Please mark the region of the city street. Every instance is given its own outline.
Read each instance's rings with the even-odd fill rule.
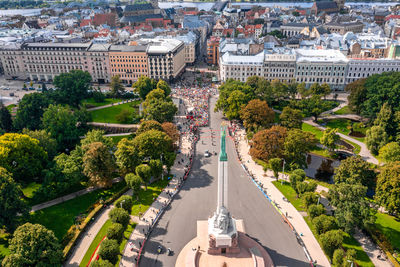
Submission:
[[[173,266],[180,251],[196,234],[196,220],[208,220],[216,208],[217,180],[216,182],[218,158],[214,155],[205,159],[204,154],[206,150],[219,153],[219,131],[223,116],[219,113],[211,113],[211,127],[201,128],[201,138],[197,145],[197,151],[192,172],[182,189],[153,231],[145,248],[145,252],[140,263],[141,266]],[[245,229],[248,235],[258,241],[267,249],[276,266],[309,266],[304,252],[287,224],[283,222],[282,218],[269,202],[246,175],[236,157],[233,142],[228,137],[227,145],[229,176],[229,185],[228,208],[233,217],[244,220]],[[163,253],[157,255],[157,245],[163,246]],[[174,253],[170,256],[166,255],[165,250],[170,247]],[[214,110],[215,98],[210,102],[210,111]],[[216,131],[213,135],[211,130]]]

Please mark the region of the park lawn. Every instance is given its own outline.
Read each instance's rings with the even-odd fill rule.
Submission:
[[[335,119],[327,120],[326,125],[326,127],[333,129],[338,129],[339,132],[343,134],[348,135],[350,134],[350,130],[346,127],[348,127],[351,125],[351,121],[347,119],[343,119],[342,118],[338,119]]]
[[[127,110],[131,112],[133,114],[137,114],[137,110],[136,106],[141,102],[139,101],[133,101],[135,102],[126,103],[118,105],[116,105],[102,109],[101,109],[90,111],[92,117],[92,121],[94,122],[109,123],[120,123],[116,120],[116,116],[123,110]]]
[[[298,211],[306,211],[302,201],[301,199],[297,197],[297,194],[291,186],[290,183],[286,182],[281,183],[281,181],[274,181],[272,182],[275,186],[291,203]]]
[[[326,149],[322,148],[318,146],[314,146],[314,148],[309,152],[312,153],[313,153],[323,157],[332,159],[332,154]]]
[[[122,101],[122,99],[118,98],[107,98],[102,102],[96,102],[93,98],[89,98],[84,100],[83,100],[82,104],[92,107],[97,107],[107,105],[113,103],[117,103]]]
[[[67,232],[70,227],[74,224],[76,216],[81,215],[86,216],[90,207],[94,205],[100,198],[105,200],[120,190],[125,186],[125,182],[115,183],[110,189],[100,189],[65,202],[33,213],[31,213],[30,220],[28,220],[32,223],[38,223],[43,225],[54,232],[57,238],[61,241]]]
[[[107,231],[108,227],[112,224],[111,220],[107,220],[101,228],[92,242],[90,246],[86,252],[79,266],[82,267],[86,267],[90,260],[97,247],[100,243],[103,238],[107,233]]]
[[[349,107],[350,106],[345,106],[340,109],[334,112],[334,114],[338,115],[353,114],[355,113],[351,111]]]
[[[136,216],[140,213],[144,214],[146,210],[150,207],[154,200],[153,199],[157,197],[162,191],[166,186],[168,183],[168,181],[165,176],[164,180],[159,180],[155,182],[148,186],[146,191],[144,188],[140,191],[139,195],[139,199],[138,201],[135,195],[133,197],[134,201],[133,206],[131,211],[131,215]]]
[[[358,241],[354,239],[354,237],[345,232],[344,231],[343,248],[346,249],[354,249],[356,252],[356,262],[359,266],[366,267],[374,267],[374,265],[366,253],[358,242]]]
[[[375,224],[376,228],[383,234],[384,234],[392,246],[395,250],[400,251],[400,220],[397,219],[393,216],[386,214],[378,212],[377,211],[376,216],[377,218]]]
[[[2,230],[0,230],[0,263],[4,257],[10,254],[10,251],[8,247],[9,245],[9,240],[11,237],[11,235],[7,233],[2,232]]]
[[[319,141],[323,134],[323,131],[322,131],[316,127],[308,124],[306,123],[302,123],[302,130],[306,132],[310,132],[314,134],[317,140]]]
[[[34,194],[35,191],[41,187],[41,184],[39,184],[35,182],[31,182],[26,186],[22,188],[22,191],[25,197],[28,198],[32,198]]]
[[[122,258],[122,254],[124,251],[124,249],[128,241],[130,236],[134,230],[137,224],[134,221],[132,224],[128,224],[128,225],[124,232],[122,241],[120,244],[120,253],[118,256],[118,260],[116,264],[115,263],[115,267],[118,267],[121,259]]]

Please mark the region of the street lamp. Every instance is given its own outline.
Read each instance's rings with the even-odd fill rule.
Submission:
[[[285,168],[285,164],[286,162],[284,158],[283,159],[283,168],[282,173],[285,180],[286,180],[285,177],[285,173],[284,172]],[[283,184],[283,181],[280,183]]]
[[[120,204],[120,208],[122,209],[122,206],[125,201],[126,200],[122,200]]]
[[[349,260],[346,261],[350,263],[351,261],[351,267],[353,267],[353,261]]]
[[[160,158],[162,169],[162,174],[161,172],[162,177],[162,181],[164,179],[163,170],[163,153],[160,154]]]

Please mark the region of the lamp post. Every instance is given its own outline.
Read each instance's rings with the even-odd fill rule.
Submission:
[[[285,168],[285,164],[286,162],[284,158],[283,159],[283,168],[282,173],[285,180],[286,182],[286,177],[284,172]],[[283,182],[282,183],[283,185]]]
[[[160,154],[160,158],[162,169],[162,174],[161,172],[162,177],[162,181],[164,179],[163,170],[163,153]]]
[[[350,263],[351,261],[351,267],[353,267],[353,264],[354,262],[350,260],[348,260],[346,261]]]
[[[125,201],[126,200],[122,200],[120,204],[120,208],[122,209],[122,206]]]

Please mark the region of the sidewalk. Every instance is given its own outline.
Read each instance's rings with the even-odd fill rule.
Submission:
[[[249,154],[249,147],[245,139],[245,133],[243,129],[236,131],[236,137],[238,141],[238,150],[242,159],[242,161],[258,182],[262,184],[268,195],[275,204],[284,214],[288,214],[288,219],[298,233],[304,234],[301,238],[305,245],[313,261],[317,261],[318,266],[330,266],[330,263],[322,250],[318,242],[309,228],[303,217],[290,202],[284,201],[284,196],[271,182],[276,180],[273,176],[272,171],[267,171],[267,176],[265,176],[262,166],[255,163]]]
[[[73,252],[69,258],[65,263],[64,266],[79,266],[83,258],[94,239],[101,228],[108,219],[108,214],[113,207],[114,206],[109,206],[101,212],[101,214],[97,216],[96,220],[92,224],[86,232],[82,234],[83,238],[79,240],[75,247]],[[130,189],[123,195],[132,195],[132,190]]]

